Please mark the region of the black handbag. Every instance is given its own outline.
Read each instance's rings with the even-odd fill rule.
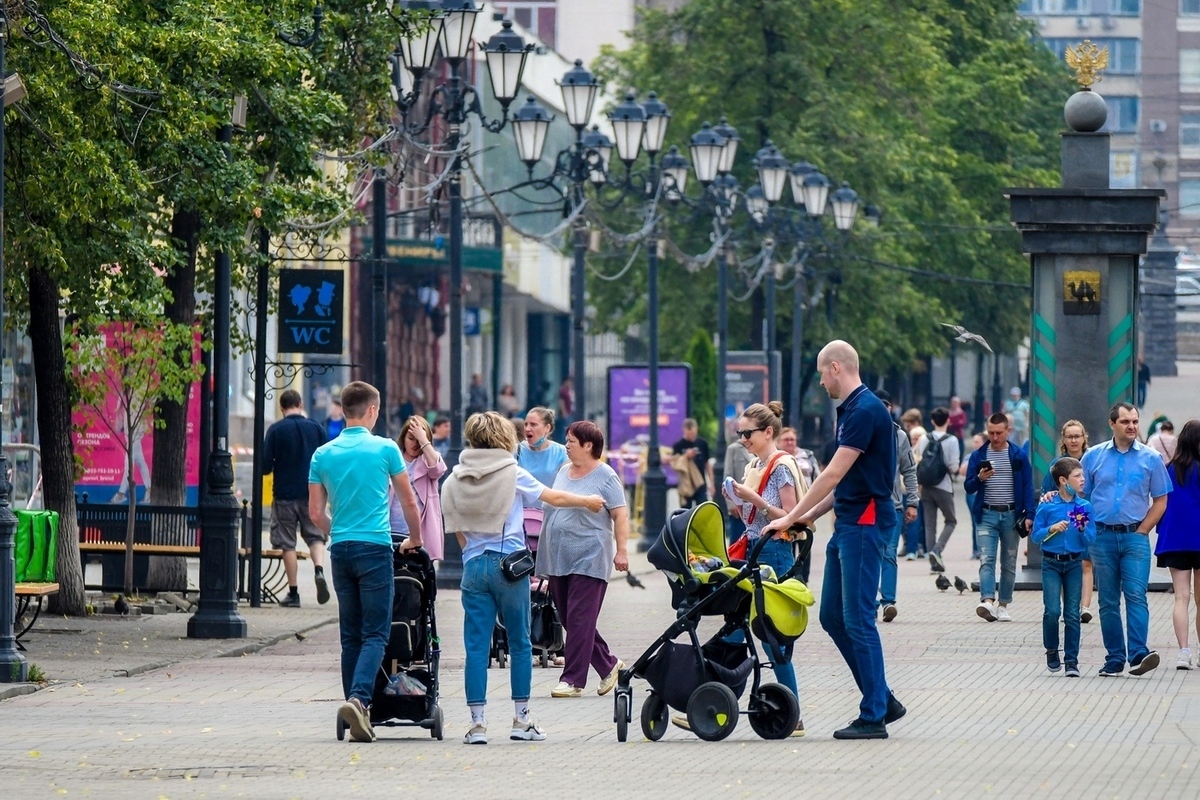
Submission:
[[[528,548],[522,548],[514,552],[503,556],[500,563],[502,573],[507,580],[514,583],[527,578],[532,574],[535,568],[534,554]]]

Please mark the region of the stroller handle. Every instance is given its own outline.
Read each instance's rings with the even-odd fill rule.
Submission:
[[[811,551],[816,531],[806,525],[789,528],[781,538],[785,541],[799,545],[793,565],[783,576],[779,576],[779,580],[784,580],[795,576],[804,560]],[[759,536],[747,556],[747,566],[753,568],[757,567],[760,553],[772,536]]]

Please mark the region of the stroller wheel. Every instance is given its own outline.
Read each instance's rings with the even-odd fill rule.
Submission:
[[[550,663],[550,659],[549,652],[545,650],[540,653],[539,659],[541,668],[548,668]]]
[[[739,712],[737,698],[732,689],[724,684],[714,681],[710,681],[699,686],[690,696],[687,706],[687,717],[690,728],[700,738],[706,741],[718,741],[727,737],[736,727]]]
[[[627,741],[630,712],[630,697],[625,694],[618,694],[615,700],[615,711],[614,715],[617,728],[617,741],[623,743]]]
[[[506,668],[508,657],[507,652],[503,650],[499,650],[496,655],[496,659],[498,667],[502,669]]]
[[[431,737],[441,742],[444,736],[443,727],[443,713],[440,707],[435,705],[433,709],[431,732]]]
[[[669,723],[669,709],[665,702],[655,693],[651,692],[644,703],[641,710],[641,725],[643,733],[649,741],[658,741],[663,737]]]
[[[345,724],[339,715],[336,722],[336,737],[338,741],[344,741],[346,728]]]
[[[800,716],[797,698],[790,689],[778,683],[768,683],[761,686],[758,693],[752,697],[748,712],[750,724],[755,733],[764,739],[783,739],[792,735]]]

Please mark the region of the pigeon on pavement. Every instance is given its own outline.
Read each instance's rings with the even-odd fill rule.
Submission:
[[[953,584],[955,589],[959,592],[960,596],[969,588],[967,583],[962,579],[958,576],[955,576]]]
[[[119,614],[123,616],[129,614],[130,607],[123,595],[118,595],[114,603],[114,610]]]
[[[951,586],[950,580],[943,574],[938,574],[935,583],[938,589],[944,592]]]
[[[626,572],[626,582],[632,587],[645,589],[645,587],[638,577],[631,572]]]
[[[978,343],[990,353],[994,352],[985,339],[980,335],[969,331],[965,328],[961,326],[942,322],[941,325],[951,328],[957,335],[956,340],[960,342],[966,342],[973,341]]]

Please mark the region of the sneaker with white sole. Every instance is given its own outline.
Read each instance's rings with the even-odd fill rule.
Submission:
[[[1006,606],[1000,606],[996,612],[996,617],[999,622],[1011,622],[1012,618]]]
[[[487,728],[485,723],[473,723],[465,735],[463,741],[467,745],[487,745]]]
[[[514,717],[512,728],[510,734],[510,739],[518,741],[542,741],[546,739],[546,735],[532,718],[527,719],[524,723]]]
[[[1193,665],[1191,650],[1188,648],[1181,648],[1179,652],[1176,665],[1176,670],[1191,670]]]
[[[556,698],[561,698],[580,697],[582,694],[582,689],[563,682],[559,682],[551,691],[551,697]]]
[[[351,738],[355,741],[367,743],[376,741],[376,736],[370,723],[368,710],[358,698],[351,697],[339,708],[339,717],[349,730]]]
[[[987,601],[981,601],[977,606],[976,611],[977,615],[986,621],[990,622],[994,622],[997,618],[993,604]]]
[[[619,671],[625,668],[625,663],[618,659],[612,670],[601,682],[597,690],[597,694],[603,696],[610,692],[616,685],[619,675]]]
[[[1083,607],[1080,611],[1080,619],[1081,623],[1090,623],[1094,617],[1092,610],[1088,607]]]
[[[940,553],[933,551],[929,551],[928,556],[932,573],[944,573],[945,570],[944,561]]]
[[[1160,658],[1156,651],[1150,651],[1135,661],[1130,661],[1129,675],[1139,676],[1156,669],[1160,662]]]

